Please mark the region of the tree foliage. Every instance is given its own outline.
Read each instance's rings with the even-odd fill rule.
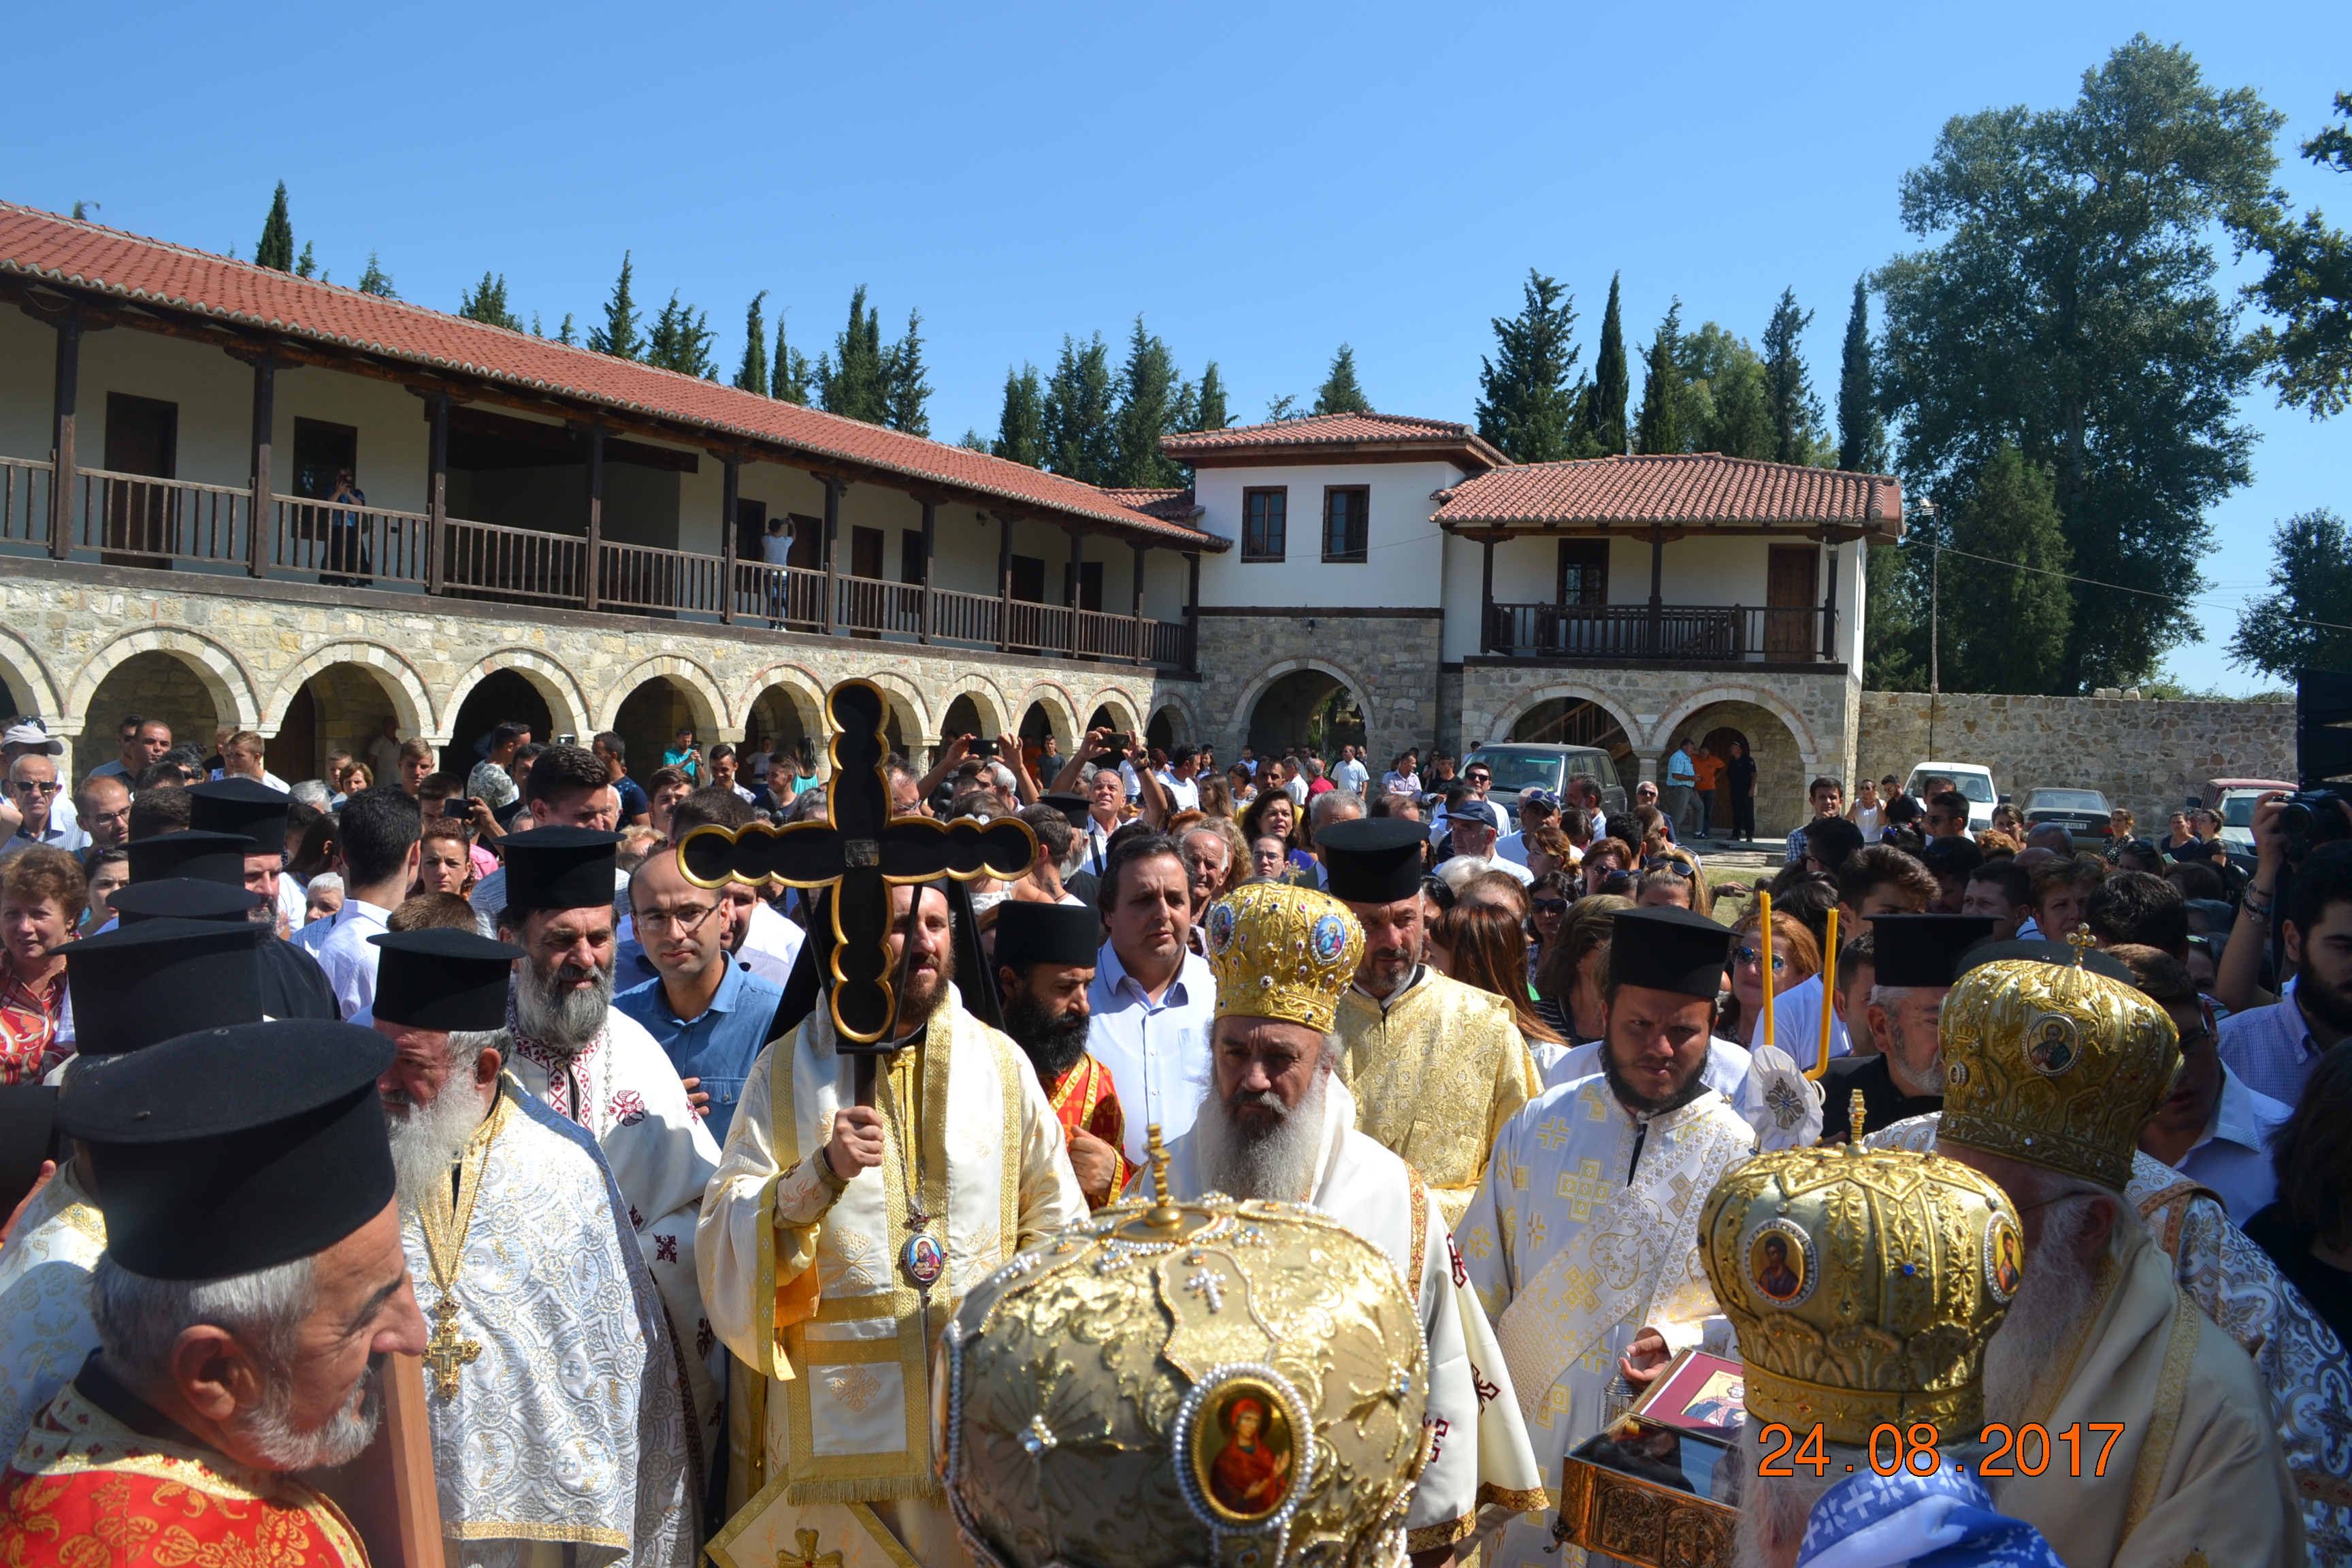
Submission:
[[[1191,427],[1194,416],[1195,389],[1180,376],[1172,354],[1162,339],[1146,331],[1139,313],[1132,324],[1129,353],[1119,376],[1119,403],[1114,417],[1113,484],[1128,488],[1171,488],[1182,482],[1181,468],[1160,452],[1160,438]]]
[[[257,266],[290,272],[295,261],[287,186],[282,180],[278,183],[253,258]]]
[[[1627,411],[1630,395],[1630,373],[1622,324],[1620,275],[1612,273],[1592,378],[1585,388],[1580,405],[1575,447],[1578,457],[1618,456],[1628,449]]]
[[[1497,350],[1492,359],[1482,358],[1481,396],[1476,407],[1479,434],[1517,462],[1541,462],[1570,457],[1580,395],[1570,383],[1580,350],[1570,342],[1575,319],[1572,297],[1564,286],[1531,268],[1525,284],[1522,311],[1511,318],[1492,318]]]
[[[2213,90],[2187,53],[2138,37],[2084,75],[2078,100],[2060,110],[1996,109],[1948,121],[1927,163],[1904,177],[1901,206],[1906,228],[1938,243],[1891,261],[1874,278],[1887,306],[1880,407],[1901,421],[1899,471],[1915,494],[1966,495],[2005,445],[2051,473],[2071,555],[2132,592],[2085,595],[2075,604],[2066,647],[2046,686],[2056,692],[2128,684],[2153,671],[2165,651],[2199,635],[2184,598],[2202,584],[2195,565],[2210,545],[2204,510],[2248,479],[2252,432],[2231,418],[2258,360],[2216,289],[2211,234],[2225,217],[2242,224],[2271,200],[2272,142],[2281,120],[2250,89]],[[1905,550],[1909,572],[1924,570],[1916,551]]]
[[[1017,372],[1008,368],[997,438],[987,447],[994,456],[1034,468],[1045,467],[1045,452],[1043,437],[1045,395],[1035,365],[1026,363]]]
[[[292,269],[295,275],[307,279],[314,277],[318,271],[312,244],[306,240],[301,252]]]
[[[1644,455],[1669,454],[1684,450],[1681,424],[1683,374],[1678,361],[1681,342],[1679,300],[1675,298],[1660,325],[1646,353],[1643,404],[1635,434],[1635,451]]]
[[[2273,592],[2244,607],[2228,650],[2231,664],[2288,679],[2301,668],[2352,671],[2352,533],[2342,516],[2321,508],[2297,515],[2279,524],[2273,535]]]
[[[2048,473],[2012,446],[2002,446],[1978,472],[1973,486],[1950,511],[1940,593],[1941,686],[1946,690],[2014,693],[2048,692],[2065,649],[2075,598],[2065,577],[2073,563]]]
[[[1843,347],[1838,405],[1839,436],[1838,468],[1850,471],[1885,473],[1890,465],[1885,423],[1878,410],[1874,369],[1874,350],[1869,330],[1867,279],[1857,279]]]
[[[682,301],[675,289],[647,333],[642,360],[650,365],[705,379],[717,379],[717,365],[710,353],[716,335],[708,326],[707,314]]]
[[[1318,415],[1371,411],[1371,405],[1358,380],[1351,346],[1343,342],[1336,353],[1325,382],[1318,389],[1313,413]]]
[[[625,250],[624,263],[604,309],[604,325],[591,329],[586,344],[591,350],[630,361],[639,358],[643,349],[639,329],[640,317],[633,297],[633,256]]]
[[[463,292],[457,313],[461,317],[517,331],[522,331],[522,323],[509,308],[508,286],[504,276],[486,270],[479,284]]]
[[[780,310],[775,349],[771,363],[770,395],[779,400],[804,405],[809,403],[814,372],[804,353],[789,344],[785,313]]]
[[[2270,255],[2270,268],[2247,292],[2267,310],[2284,319],[2284,330],[2264,327],[2260,334],[2261,349],[2269,363],[2268,381],[2277,389],[2282,405],[2305,407],[2315,418],[2340,413],[2352,400],[2352,237],[2328,226],[2315,207],[2298,223],[2257,206],[2242,217],[2239,226],[2245,241]],[[2337,173],[2352,173],[2352,126],[2334,125],[2302,144],[2302,154],[2312,163]],[[2336,93],[2335,113],[2352,121],[2352,93]]]
[[[887,424],[888,411],[887,377],[879,334],[878,308],[868,307],[866,287],[862,284],[854,289],[846,326],[835,338],[832,350],[820,355],[813,376],[821,405],[828,412],[877,425]]]
[[[884,378],[885,422],[893,429],[925,437],[930,434],[926,405],[933,389],[926,379],[928,370],[922,360],[919,310],[910,309],[905,334],[884,353]]]
[[[1748,342],[1714,321],[1706,321],[1696,331],[1680,335],[1675,356],[1683,381],[1676,399],[1678,422],[1685,449],[1760,460],[1774,459],[1776,451],[1763,363]]]
[[[771,382],[765,325],[762,306],[767,291],[762,290],[753,297],[747,307],[744,350],[733,384],[740,389],[764,395],[768,393]]]
[[[1229,410],[1227,394],[1216,362],[1211,361],[1205,365],[1198,388],[1192,428],[1199,430],[1216,430],[1229,427],[1234,418]]]
[[[358,292],[383,298],[397,298],[393,279],[381,268],[377,254],[372,250],[362,274],[356,286]]]
[[[1082,344],[1066,333],[1059,359],[1046,386],[1040,436],[1046,466],[1053,471],[1095,485],[1111,485],[1118,447],[1113,428],[1114,391],[1106,346],[1098,331]]]
[[[1813,390],[1801,353],[1801,340],[1814,313],[1799,308],[1791,287],[1783,292],[1764,331],[1761,367],[1765,407],[1771,430],[1774,459],[1786,464],[1811,464],[1822,454],[1826,442],[1822,430],[1823,408]]]

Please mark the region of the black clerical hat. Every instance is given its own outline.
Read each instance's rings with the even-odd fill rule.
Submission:
[[[506,838],[501,845],[507,873],[505,908],[520,914],[537,910],[567,910],[613,903],[618,835],[589,829],[560,826],[541,827]]]
[[[1103,937],[1100,918],[1091,907],[1010,900],[998,904],[995,929],[994,963],[1016,968],[1035,963],[1094,968]]]
[[[127,845],[129,881],[135,884],[169,877],[190,877],[241,888],[244,884],[244,858],[253,850],[254,839],[245,835],[191,829],[132,840]]]
[[[1660,907],[1621,910],[1612,917],[1608,983],[1612,986],[1630,985],[1712,999],[1719,994],[1733,932],[1711,919],[1681,909]]]
[[[193,807],[189,825],[193,830],[240,834],[254,839],[253,852],[284,853],[288,816],[291,803],[290,795],[255,779],[233,776],[188,787]]]
[[[1074,793],[1055,792],[1040,795],[1039,804],[1060,812],[1074,827],[1084,828],[1090,815],[1090,801],[1087,795]]]
[[[1996,922],[1991,917],[1936,913],[1883,914],[1871,921],[1875,984],[1895,987],[1948,987],[1960,973],[1960,958],[1968,950],[1990,937]]]
[[[274,939],[268,928],[238,917],[234,922],[154,917],[64,947],[79,1054],[95,1058],[135,1051],[194,1028],[258,1022],[264,1017],[260,942]]]
[[[249,911],[271,901],[237,886],[185,876],[173,876],[124,886],[108,897],[108,905],[124,929],[155,918],[250,924]]]
[[[2027,961],[2065,966],[2076,963],[2076,951],[2067,942],[2044,940],[2025,939],[1987,943],[1969,949],[1954,968],[1954,981],[1967,972],[1986,963],[2003,961]],[[2119,960],[2094,948],[2082,952],[2081,967],[2137,989],[2139,982],[2131,970]]]
[[[436,928],[373,935],[367,940],[382,950],[373,1005],[374,1018],[415,1028],[442,1031],[483,1031],[499,1029],[504,1024],[512,961],[525,955],[521,948],[481,937],[471,930]]]
[[[1426,837],[1421,825],[1398,818],[1362,818],[1329,824],[1314,836],[1327,871],[1328,895],[1346,902],[1388,904],[1412,898],[1418,892],[1422,875],[1421,851]]]
[[[336,1022],[273,1021],[182,1034],[107,1066],[60,1097],[58,1124],[89,1148],[110,1254],[126,1268],[153,1279],[205,1279],[242,1274],[317,1255],[380,1215],[394,1195],[394,1173],[374,1081],[394,1058],[393,1043],[373,1031]]]

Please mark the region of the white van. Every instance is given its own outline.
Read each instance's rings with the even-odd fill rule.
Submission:
[[[1969,833],[1990,829],[1992,812],[1999,799],[1990,770],[1980,765],[1942,761],[1926,761],[1914,768],[1905,784],[1905,793],[1926,802],[1921,789],[1929,777],[1951,779],[1954,788],[1969,802]]]

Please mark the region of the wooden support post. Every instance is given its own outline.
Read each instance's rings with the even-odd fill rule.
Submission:
[[[838,602],[838,569],[837,557],[840,500],[844,483],[837,478],[828,476],[824,482],[823,557],[824,604],[822,630],[830,636],[837,630],[839,619]]]
[[[591,423],[585,429],[587,444],[587,506],[585,524],[586,551],[582,594],[583,608],[593,611],[597,608],[601,555],[602,509],[604,477],[604,432],[600,424]]]
[[[1187,626],[1187,645],[1184,662],[1189,672],[1199,673],[1199,605],[1201,560],[1199,552],[1186,552],[1185,556],[1188,571],[1185,609]]]
[[[1663,600],[1662,595],[1664,536],[1662,523],[1654,522],[1651,531],[1651,589],[1649,600],[1649,623],[1646,652],[1654,658],[1663,652]]]
[[[921,503],[921,605],[919,626],[919,641],[926,646],[932,641],[936,606],[934,585],[936,544],[937,501],[925,499]]]
[[[1149,650],[1149,640],[1145,630],[1143,603],[1147,558],[1150,547],[1140,542],[1133,543],[1130,612],[1132,626],[1131,662],[1139,666],[1144,663]]]
[[[1066,653],[1074,659],[1079,656],[1081,642],[1080,631],[1082,609],[1081,574],[1084,535],[1081,530],[1074,526],[1065,528],[1070,542],[1070,559],[1067,574],[1066,597],[1069,616]]]
[[[384,1439],[391,1450],[394,1503],[402,1568],[443,1568],[445,1559],[421,1358],[394,1353],[387,1358],[383,1379]]]
[[[447,521],[446,485],[449,400],[446,394],[436,393],[427,400],[428,444],[427,528],[425,570],[427,594],[436,595],[445,592],[446,578]]]
[[[1012,645],[1012,571],[1013,520],[1010,514],[997,513],[1001,530],[998,571],[1000,592],[1000,616],[998,642],[999,651],[1010,651]]]
[[[732,624],[735,616],[737,549],[736,541],[740,490],[740,458],[730,455],[722,461],[722,485],[720,619],[723,624]]]
[[[1494,651],[1497,640],[1495,634],[1495,610],[1493,592],[1494,558],[1496,537],[1492,531],[1482,537],[1482,590],[1479,646],[1481,654]]]
[[[70,312],[58,321],[53,401],[52,482],[49,552],[53,559],[65,560],[71,554],[77,461],[76,438],[79,344],[83,331],[82,323]]]
[[[267,577],[275,551],[276,523],[273,497],[274,374],[277,361],[266,352],[255,356],[252,414],[251,500],[248,524],[247,570],[252,578]]]
[[[1834,659],[1836,656],[1835,631],[1837,584],[1841,546],[1833,538],[1827,541],[1828,553],[1825,591],[1822,605],[1822,617],[1820,656],[1824,661]]]

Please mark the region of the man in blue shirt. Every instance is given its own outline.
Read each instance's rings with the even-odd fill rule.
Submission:
[[[716,1139],[723,1145],[752,1062],[763,1047],[782,997],[782,988],[748,972],[727,952],[722,941],[726,929],[719,894],[688,882],[674,854],[657,850],[632,876],[629,893],[635,929],[657,977],[614,994],[613,1005],[641,1024],[667,1054]]]
[[[609,781],[619,795],[619,828],[643,825],[649,821],[650,802],[644,789],[630,778],[626,771],[626,745],[616,732],[605,731],[592,736],[592,751],[605,765]]]

